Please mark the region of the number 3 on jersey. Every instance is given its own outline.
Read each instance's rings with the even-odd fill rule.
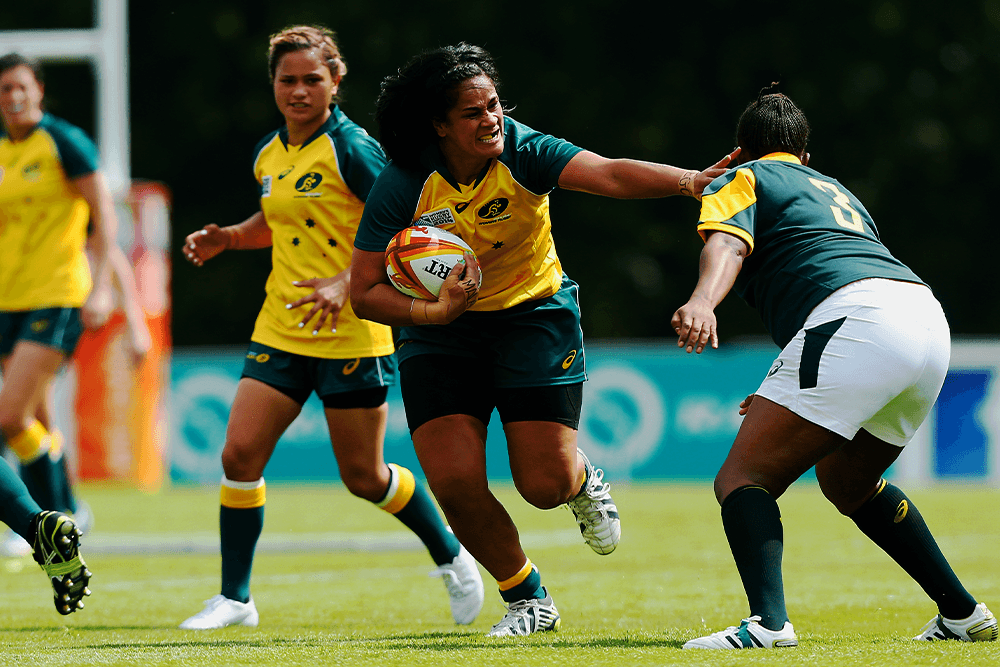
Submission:
[[[818,180],[810,177],[809,180],[814,186],[833,195],[833,200],[836,205],[831,205],[830,208],[838,225],[855,231],[861,233],[865,232],[861,217],[857,211],[851,206],[849,197],[838,189],[836,185],[832,183]],[[845,211],[849,213],[851,217],[850,223],[844,216]]]

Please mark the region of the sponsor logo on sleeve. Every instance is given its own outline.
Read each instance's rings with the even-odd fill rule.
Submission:
[[[268,175],[263,176],[261,183],[262,190],[261,195],[262,198],[269,197],[271,194],[272,180],[272,176]]]

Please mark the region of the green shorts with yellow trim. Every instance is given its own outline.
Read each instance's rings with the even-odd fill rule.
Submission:
[[[469,375],[498,388],[516,388],[571,384],[583,382],[586,378],[585,360],[577,284],[564,275],[560,290],[550,297],[525,302],[501,311],[467,311],[450,324],[405,327],[401,329],[396,352],[400,364],[418,355],[441,354],[469,358]]]
[[[83,332],[79,308],[71,307],[56,307],[25,311],[0,311],[0,358],[9,355],[18,341],[28,341],[59,350],[68,357],[72,355]]]
[[[340,396],[352,393],[370,395],[370,390],[384,388],[396,384],[397,366],[394,355],[348,359],[331,359],[311,357],[283,351],[252,341],[246,354],[242,376],[260,381],[280,391],[303,405],[314,390],[326,405],[330,396]],[[375,407],[366,405],[348,406],[353,407]],[[380,404],[384,401],[385,395],[383,391]]]

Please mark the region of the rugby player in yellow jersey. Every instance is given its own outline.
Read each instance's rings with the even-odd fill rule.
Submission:
[[[495,637],[524,635],[558,628],[560,616],[537,571],[520,546],[516,526],[488,487],[485,451],[487,425],[495,407],[504,425],[513,482],[528,503],[545,510],[566,503],[571,507],[586,542],[599,554],[611,554],[620,538],[619,514],[600,471],[576,447],[585,359],[576,284],[563,273],[551,233],[548,193],[557,186],[617,198],[648,198],[684,194],[696,196],[729,162],[731,155],[703,172],[632,160],[609,160],[528,127],[506,116],[498,98],[496,67],[487,51],[464,43],[421,54],[383,82],[376,110],[381,140],[392,160],[373,186],[356,239],[352,267],[351,304],[362,318],[402,327],[398,347],[403,398],[415,448],[429,484],[457,535],[496,580],[509,612],[488,634]],[[459,235],[475,250],[482,268],[481,288],[472,263],[464,277],[457,265],[436,302],[413,300],[392,287],[384,269],[383,252],[394,233],[413,224],[437,226]]]
[[[285,118],[286,126],[262,139],[255,152],[254,173],[260,188],[260,211],[238,225],[221,228],[213,224],[187,237],[185,256],[197,266],[225,250],[271,247],[273,268],[231,412],[222,457],[224,473],[221,490],[222,593],[208,600],[204,610],[181,623],[184,629],[209,629],[238,624],[256,627],[259,616],[250,592],[251,565],[263,522],[265,496],[264,469],[278,441],[314,390],[323,402],[333,448],[346,488],[395,516],[421,538],[438,567],[431,573],[444,578],[455,622],[466,625],[475,619],[483,605],[483,584],[475,561],[446,527],[431,497],[408,469],[383,461],[387,387],[395,382],[396,366],[390,327],[358,319],[348,302],[352,242],[371,186],[386,161],[380,146],[336,106],[336,93],[347,69],[331,31],[321,27],[297,26],[271,36],[268,64],[277,106]]]
[[[59,510],[65,483],[63,465],[51,455],[53,437],[35,415],[43,412],[46,393],[60,367],[75,348],[84,324],[97,325],[107,319],[110,289],[109,249],[113,246],[116,226],[112,198],[97,164],[96,147],[80,129],[43,111],[44,88],[38,63],[13,53],[0,57],[0,114],[4,131],[0,139],[0,363],[4,380],[0,393],[0,430],[9,447],[15,452],[40,496],[37,505],[22,482],[13,483],[9,466],[0,464],[0,518],[33,546],[34,554],[49,574],[56,592],[56,606],[62,614],[81,608],[90,574],[78,555],[79,529],[70,517],[58,511],[40,512],[39,508]],[[94,224],[93,254],[94,274],[93,281],[84,250],[88,220]]]

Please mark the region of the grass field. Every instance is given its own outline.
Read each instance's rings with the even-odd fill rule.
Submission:
[[[253,592],[261,617],[260,627],[199,632],[181,631],[176,626],[218,591],[217,488],[171,489],[152,496],[124,488],[85,487],[81,490],[98,517],[95,531],[84,539],[83,552],[94,574],[86,609],[66,618],[56,614],[45,578],[32,561],[6,561],[0,579],[0,665],[22,665],[479,665],[921,665],[1000,665],[1000,644],[917,643],[909,640],[936,611],[923,592],[809,485],[793,489],[780,501],[785,529],[785,579],[789,611],[800,640],[799,648],[776,651],[681,651],[684,640],[737,623],[747,612],[745,597],[727,546],[709,483],[694,486],[612,485],[623,520],[623,539],[616,553],[602,558],[591,552],[576,533],[571,515],[563,509],[544,512],[529,507],[508,487],[498,492],[518,524],[529,556],[538,565],[562,615],[562,631],[516,640],[487,640],[483,635],[504,613],[493,582],[486,577],[486,606],[473,626],[453,626],[441,580],[426,577],[432,561],[393,519],[338,488],[270,486],[265,529],[255,565]],[[1000,581],[996,570],[1000,491],[946,488],[910,493],[960,577],[974,595],[1000,612]]]

